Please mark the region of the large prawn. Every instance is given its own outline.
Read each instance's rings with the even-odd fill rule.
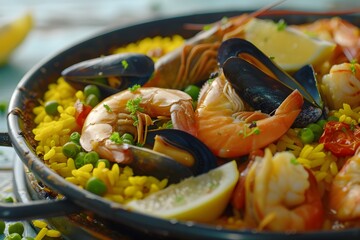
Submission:
[[[354,156],[348,159],[346,163],[335,177],[332,183],[329,196],[330,200],[330,207],[335,213],[336,217],[340,220],[351,220],[360,218],[360,149],[358,149]]]
[[[245,223],[251,227],[255,227],[259,229],[266,229],[276,231],[301,231],[321,229],[324,219],[324,213],[320,195],[315,178],[310,171],[305,169],[302,165],[297,163],[294,155],[289,152],[282,152],[278,153],[273,156],[269,149],[265,149],[264,157],[256,157],[249,165],[242,175],[239,184],[243,184],[242,188],[237,187],[243,190],[240,198],[235,199],[234,206],[245,210]]]
[[[155,88],[140,88],[134,91],[125,90],[109,97],[104,100],[93,109],[86,118],[82,131],[80,142],[82,147],[87,151],[95,151],[103,158],[117,162],[127,162],[122,145],[116,143],[109,139],[114,132],[130,132],[137,138],[138,143],[144,143],[146,135],[146,128],[153,123],[152,118],[159,117],[171,117],[172,123],[175,129],[185,130],[195,135],[194,122],[194,113],[191,96],[179,90]],[[132,109],[129,109],[129,103],[133,103]]]
[[[222,74],[210,83],[206,83],[200,94],[198,102],[198,106],[195,112],[195,120],[197,133],[197,137],[207,145],[212,151],[216,155],[220,157],[236,157],[248,154],[253,150],[262,148],[281,137],[291,126],[301,110],[303,99],[302,95],[296,90],[289,95],[278,108],[273,116],[262,113],[258,111],[250,112],[244,110],[244,104],[230,84],[225,78]]]
[[[193,84],[199,81],[208,79],[209,75],[217,69],[217,62],[216,58],[219,47],[222,41],[236,36],[238,37],[242,35],[246,23],[250,21],[253,18],[262,15],[270,9],[287,0],[279,0],[250,14],[244,14],[237,16],[212,24],[210,29],[201,31],[193,37],[187,40],[184,45],[162,57],[155,63],[155,72],[153,78],[144,85],[148,87],[152,86],[168,88],[182,89],[190,84]]]

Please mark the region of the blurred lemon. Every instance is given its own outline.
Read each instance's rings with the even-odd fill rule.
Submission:
[[[286,71],[295,71],[307,64],[311,64],[315,65],[321,63],[331,56],[332,53],[335,48],[335,44],[330,42],[313,38],[297,30],[287,26],[285,22],[281,20],[277,23],[270,20],[253,19],[245,26],[245,39],[251,42],[261,50],[268,56],[272,58],[276,63]]]
[[[131,210],[141,212],[147,214],[170,219],[197,221],[205,222],[214,220],[222,214],[230,199],[233,190],[239,178],[239,174],[236,162],[232,161],[223,165],[204,174],[186,179],[177,184],[174,184],[141,200],[136,200],[130,201],[127,205]]]
[[[33,24],[32,15],[28,12],[20,14],[20,16],[7,22],[1,23],[0,21],[0,65],[6,63],[11,54],[14,50],[25,38],[31,29]]]

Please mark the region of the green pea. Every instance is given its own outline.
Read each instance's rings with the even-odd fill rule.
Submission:
[[[317,123],[320,127],[324,129],[324,127],[327,122],[326,120],[322,119],[323,120],[319,120]]]
[[[92,94],[96,96],[99,100],[101,96],[101,94],[99,88],[95,85],[87,85],[86,87],[85,85],[84,92],[85,97],[87,97]]]
[[[7,196],[4,200],[4,202],[9,203],[13,203],[14,201],[14,200],[10,195],[8,198]]]
[[[194,85],[190,85],[188,86],[184,89],[184,93],[185,92],[191,96],[194,101],[196,101],[198,98],[200,92],[200,88],[198,86]]]
[[[86,154],[86,152],[79,152],[76,157],[74,161],[76,169],[77,169],[83,166],[84,164],[84,158]]]
[[[0,235],[3,234],[5,229],[6,225],[5,221],[0,220]]]
[[[16,222],[11,224],[8,226],[8,232],[9,234],[16,233],[20,235],[22,235],[24,232],[24,227],[23,223],[20,222]]]
[[[340,121],[338,120],[340,119],[335,116],[330,116],[326,119],[329,121]]]
[[[99,103],[99,99],[96,95],[92,94],[91,94],[87,96],[85,102],[86,104],[91,106],[94,107]]]
[[[95,177],[92,177],[87,181],[86,186],[86,190],[95,194],[101,196],[105,194],[107,190],[106,184],[101,180],[100,179]]]
[[[3,239],[6,240],[21,240],[21,238],[22,238],[20,234],[16,233],[13,233],[8,235]]]
[[[308,125],[307,128],[311,129],[314,135],[314,141],[318,141],[321,136],[323,132],[323,128],[319,125],[314,123],[312,123]]]
[[[314,136],[315,138],[314,134],[310,128],[304,128],[300,130],[300,138],[303,143],[306,144],[310,143],[314,141]]]
[[[65,156],[69,158],[75,158],[80,151],[80,146],[73,142],[68,142],[64,145],[63,146],[62,151]]]
[[[133,143],[134,139],[133,135],[129,133],[124,133],[121,137],[122,140],[124,140],[122,141],[127,140]]]
[[[110,164],[109,160],[105,159],[99,159],[96,164],[96,168],[100,162],[104,162],[105,163],[105,167],[109,169],[110,169]]]
[[[70,136],[70,141],[75,143],[79,145],[80,145],[80,138],[81,136],[79,132],[73,132]]]
[[[54,116],[58,114],[58,112],[57,108],[59,105],[60,104],[56,101],[55,100],[51,101],[47,101],[45,104],[45,110],[48,115]]]
[[[93,151],[86,153],[84,157],[84,165],[89,164],[89,163],[93,165],[94,166],[96,166],[96,162],[99,160],[99,156],[97,152]]]

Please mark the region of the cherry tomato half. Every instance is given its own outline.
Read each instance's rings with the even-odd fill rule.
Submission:
[[[75,114],[76,121],[81,130],[81,127],[82,129],[84,123],[87,116],[90,112],[92,109],[92,107],[88,105],[83,104],[81,101],[77,101],[75,104],[76,113]]]
[[[339,157],[350,156],[354,155],[356,150],[360,145],[360,127],[351,125],[345,123],[333,121],[329,121],[324,127],[324,132],[320,138],[319,142],[324,144],[324,149],[331,151],[334,155]]]

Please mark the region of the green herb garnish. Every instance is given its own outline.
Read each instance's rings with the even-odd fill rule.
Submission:
[[[109,139],[113,142],[117,144],[122,144],[123,142],[121,138],[119,133],[117,132],[113,132],[110,137]]]
[[[353,74],[356,74],[356,68],[355,63],[356,65],[357,61],[358,60],[354,59],[350,61],[350,69]]]
[[[205,31],[209,30],[213,27],[212,26],[211,24],[208,24],[202,27],[204,28],[201,28]]]
[[[276,58],[273,56],[269,56],[270,61],[271,60],[274,60]]]
[[[282,31],[286,29],[287,25],[285,21],[283,20],[285,19],[280,19],[277,24],[277,29],[278,31]]]
[[[132,117],[134,121],[133,125],[136,126],[138,125],[138,119],[136,113],[139,112],[143,112],[144,110],[140,105],[142,98],[140,97],[137,98],[128,100],[128,102],[126,104],[126,110],[130,112],[130,114]]]
[[[134,92],[142,86],[138,84],[136,84],[134,85],[133,86],[128,88],[130,92]]]
[[[256,135],[260,134],[260,130],[259,127],[256,126],[256,122],[253,122],[249,127],[251,130],[250,132],[247,132],[247,128],[248,129],[246,125],[244,125],[244,129],[239,131],[238,135],[243,135],[244,138],[248,137],[254,134]],[[255,127],[253,124],[255,123]]]
[[[291,158],[290,160],[291,164],[296,165],[300,164],[299,163],[296,158]]]
[[[350,125],[350,130],[353,131],[355,130],[355,126],[352,122]]]
[[[126,60],[122,60],[121,63],[124,69],[127,69],[129,65],[127,61]]]
[[[108,111],[106,112],[112,113],[112,109],[106,104],[103,104],[104,108]]]

